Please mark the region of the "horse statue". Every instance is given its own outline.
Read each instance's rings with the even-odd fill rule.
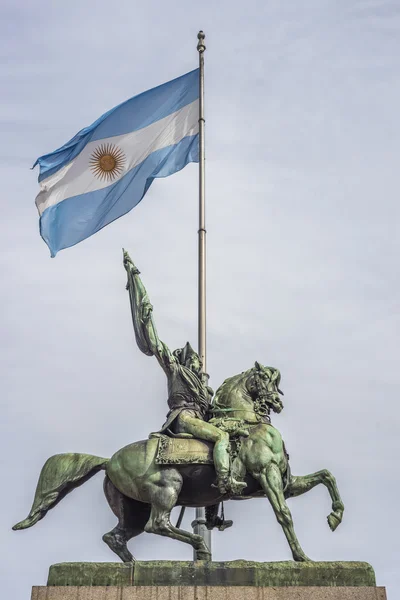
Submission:
[[[155,356],[167,377],[169,411],[166,422],[158,432],[149,435],[149,439],[136,442],[121,449],[109,459],[79,453],[57,455],[49,458],[41,471],[32,508],[27,518],[14,526],[15,530],[28,528],[36,523],[70,491],[82,484],[100,470],[106,470],[104,492],[111,508],[118,519],[118,525],[102,538],[125,563],[135,560],[127,547],[127,541],[145,531],[172,538],[192,545],[198,560],[211,560],[210,551],[202,537],[180,528],[181,517],[175,527],[169,517],[174,507],[206,507],[207,527],[223,529],[231,524],[217,517],[218,507],[223,500],[262,497],[268,498],[287,538],[295,561],[309,560],[301,548],[294,531],[292,518],[285,499],[302,494],[321,483],[327,487],[332,500],[332,511],[328,517],[329,526],[334,531],[341,521],[344,508],[333,476],[326,470],[302,477],[291,475],[286,451],[279,431],[271,425],[270,412],[280,413],[282,409],[279,370],[256,363],[253,368],[226,380],[213,396],[201,359],[189,344],[172,352],[158,336],[153,317],[153,309],[136,267],[125,250],[123,263],[128,275],[127,286],[136,341],[140,351],[149,356]]]
[[[216,475],[213,463],[213,442],[191,438],[188,434],[169,436],[163,432],[151,435],[149,439],[133,443],[119,450],[109,459],[80,453],[55,455],[48,459],[41,471],[32,508],[27,518],[14,526],[14,530],[25,529],[35,524],[68,493],[85,482],[100,470],[105,470],[104,492],[110,506],[118,520],[117,526],[102,538],[124,563],[135,560],[127,547],[127,541],[145,531],[176,539],[191,545],[194,549],[198,560],[210,560],[210,552],[202,537],[173,525],[170,518],[173,507],[216,507],[222,500],[267,497],[285,534],[295,561],[309,561],[301,547],[295,533],[291,514],[285,499],[303,494],[319,484],[326,485],[332,501],[332,510],[328,517],[329,526],[333,532],[341,522],[344,509],[334,477],[325,469],[309,475],[295,476],[290,473],[288,457],[280,432],[270,423],[270,412],[280,413],[283,407],[280,397],[280,371],[256,362],[252,368],[226,380],[216,392],[211,408],[211,421],[216,427],[229,433],[230,442],[231,468],[236,480],[244,483],[237,496],[231,490],[222,495],[218,486],[213,485]]]

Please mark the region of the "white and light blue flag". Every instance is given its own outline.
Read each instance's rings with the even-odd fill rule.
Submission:
[[[139,203],[156,177],[165,177],[178,171],[191,162],[198,162],[198,124],[199,74],[197,69],[180,77],[132,98],[107,112],[91,125],[83,129],[61,148],[39,158],[33,166],[40,165],[39,181],[41,190],[36,199],[36,203],[40,217],[40,233],[54,257],[59,250],[74,245],[92,235],[111,222],[125,214]]]

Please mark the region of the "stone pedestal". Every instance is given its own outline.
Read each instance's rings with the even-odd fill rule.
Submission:
[[[374,571],[368,563],[356,562],[323,562],[305,563],[285,562],[263,563],[239,560],[228,562],[151,561],[130,563],[63,563],[50,567],[47,586],[33,588],[31,600],[243,600],[386,600],[385,589],[376,587]]]
[[[105,587],[66,587],[57,586],[53,587],[33,587],[31,600],[387,600],[385,589],[381,587],[283,587],[276,588],[268,587],[248,587],[238,586],[234,587],[220,586],[215,587],[171,586]]]

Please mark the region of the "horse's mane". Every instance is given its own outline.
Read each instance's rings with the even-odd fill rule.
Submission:
[[[247,380],[247,376],[251,373],[254,368],[253,366],[252,368],[230,377],[226,379],[216,391],[213,400],[212,404],[218,402],[219,397],[223,394],[234,385],[238,383],[240,379]]]

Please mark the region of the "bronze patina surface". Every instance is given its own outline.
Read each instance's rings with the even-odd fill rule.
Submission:
[[[185,465],[190,464],[206,464],[213,465],[212,445],[201,440],[180,438],[172,438],[164,435],[160,435],[157,454],[155,460],[156,464],[181,464]]]
[[[168,537],[189,544],[194,548],[197,560],[211,560],[211,555],[203,538],[171,523],[170,516],[174,506],[206,507],[207,527],[224,529],[232,523],[218,516],[218,506],[222,500],[263,497],[268,499],[287,539],[294,561],[311,562],[298,541],[287,499],[307,492],[320,483],[327,487],[331,500],[331,511],[327,519],[330,528],[333,532],[342,521],[344,508],[334,476],[326,469],[304,476],[292,475],[289,460],[280,432],[271,424],[270,413],[280,413],[283,408],[280,389],[281,375],[278,369],[255,362],[251,368],[227,379],[217,390],[214,396],[198,355],[189,344],[172,352],[159,337],[155,326],[152,307],[136,266],[125,251],[124,264],[127,273],[132,319],[137,345],[144,354],[156,357],[167,378],[167,400],[169,411],[164,425],[148,439],[133,443],[117,451],[110,459],[79,453],[70,453],[52,456],[45,464],[40,475],[32,508],[27,518],[15,525],[13,529],[25,529],[35,524],[68,493],[86,481],[100,470],[105,470],[104,492],[111,508],[118,519],[117,526],[103,536],[103,540],[126,564],[135,560],[127,546],[129,540],[145,531]]]

